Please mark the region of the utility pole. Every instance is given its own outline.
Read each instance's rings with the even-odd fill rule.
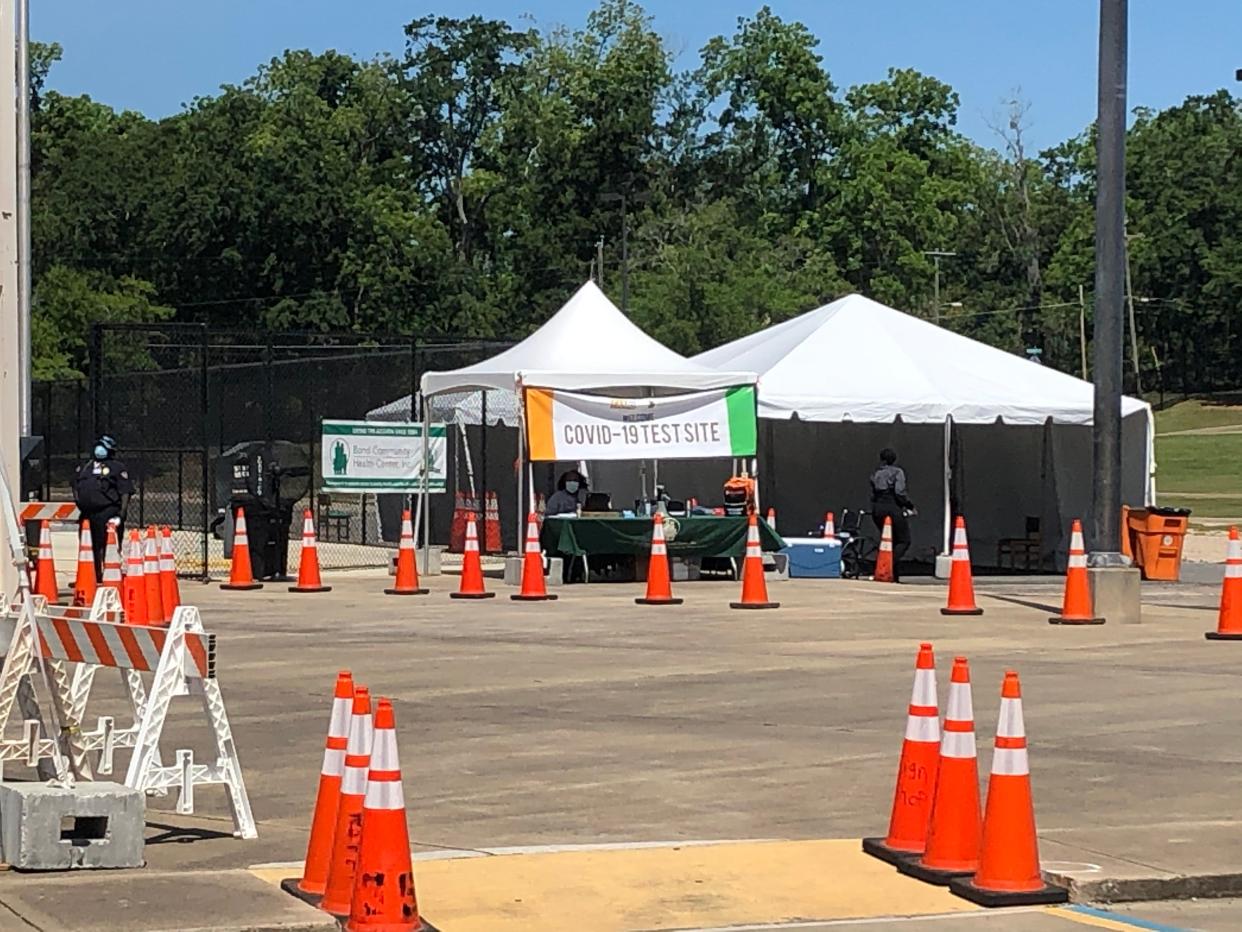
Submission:
[[[1131,258],[1129,244],[1132,239],[1141,238],[1142,234],[1126,234],[1124,239],[1125,245],[1125,287],[1127,296],[1131,350],[1135,376],[1135,383],[1136,395],[1141,397],[1143,392],[1141,378],[1139,349],[1138,345],[1132,281]]]
[[[1089,380],[1087,352],[1086,329],[1086,308],[1084,287],[1081,283],[1078,287],[1079,299],[1079,330],[1082,380]]]
[[[21,437],[32,435],[32,383],[31,311],[32,293],[31,264],[31,173],[29,23],[29,0],[16,0],[17,81],[16,100],[17,156],[17,261],[18,265],[19,363],[18,399]],[[20,487],[20,477],[13,477]]]
[[[598,240],[596,246],[595,271],[595,278],[597,286],[602,290],[603,286],[604,252],[605,238],[601,235]]]
[[[621,213],[621,270],[622,284],[621,311],[628,314],[629,284],[628,227],[628,206],[630,202],[639,203],[644,202],[649,199],[649,194],[645,192],[634,193],[630,191],[627,184],[626,190],[618,192],[604,192],[597,197],[601,203],[610,203],[619,202]]]
[[[934,262],[934,320],[938,325],[940,321],[941,302],[940,295],[940,278],[941,270],[940,261],[942,257],[956,257],[956,253],[951,251],[935,250],[925,250],[922,254],[932,257]]]
[[[1123,289],[1125,277],[1125,145],[1127,86],[1127,0],[1100,0],[1097,144],[1097,194],[1095,220],[1094,382],[1095,386],[1093,432],[1094,471],[1093,482],[1094,508],[1089,566],[1113,567],[1129,565],[1120,552],[1121,467],[1121,414]]]
[[[17,70],[16,0],[0,0],[0,81],[4,82],[4,93],[0,93],[0,454],[11,485],[10,492],[16,499],[20,494],[20,439],[22,435],[19,398],[25,378],[20,349],[22,328],[18,297],[17,228]],[[15,568],[9,558],[10,547],[24,547],[24,541],[8,541],[3,522],[0,522],[0,588],[7,593],[15,592],[17,578]]]

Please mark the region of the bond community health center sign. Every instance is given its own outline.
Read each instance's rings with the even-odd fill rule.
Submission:
[[[321,484],[324,489],[370,491],[413,492],[421,490],[424,462],[423,425],[419,423],[394,422],[339,421],[323,420],[321,436]],[[428,454],[428,492],[444,492],[446,488],[447,432],[444,424],[433,424],[430,428],[430,444]]]
[[[556,390],[529,388],[525,390],[525,409],[531,461],[730,457],[754,455],[756,448],[756,411],[754,386],[741,387],[656,398],[614,398]]]

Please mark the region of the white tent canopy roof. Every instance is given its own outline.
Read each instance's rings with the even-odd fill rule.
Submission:
[[[486,394],[486,412],[488,425],[500,423],[510,427],[518,427],[521,417],[516,395],[513,390],[490,389],[485,392],[476,390],[442,393],[429,399],[429,419],[434,422],[444,422],[477,426],[483,422],[483,399]],[[410,419],[411,397],[408,395],[368,412],[366,416],[367,420],[390,421],[406,421]]]
[[[513,390],[519,385],[574,390],[592,390],[627,387],[673,388],[694,391],[755,383],[754,371],[732,371],[730,366],[707,366],[681,356],[648,336],[625,316],[593,282],[587,282],[545,324],[520,343],[480,363],[449,371],[424,373],[421,379],[422,394],[428,397],[444,392],[489,388]]]
[[[899,416],[906,423],[943,423],[950,415],[956,423],[1040,424],[1050,419],[1055,423],[1090,424],[1093,418],[1093,384],[971,339],[853,293],[824,306],[694,357],[695,362],[724,369],[750,369],[759,372],[758,410],[760,417],[832,422],[889,423]],[[1123,397],[1123,416],[1148,410],[1145,402]]]

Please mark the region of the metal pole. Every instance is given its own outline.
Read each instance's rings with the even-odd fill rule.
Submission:
[[[940,320],[940,256],[936,255],[934,258],[935,271],[934,276],[934,319],[938,324]]]
[[[32,399],[31,302],[32,298],[31,269],[31,177],[29,24],[29,0],[16,0],[17,74],[17,226],[19,345],[20,355],[18,377],[20,431],[24,437],[32,433]]]
[[[621,308],[622,312],[628,315],[629,277],[628,242],[627,193],[622,193],[620,197],[622,228],[622,295]]]
[[[1136,326],[1129,245],[1130,235],[1127,234],[1124,239],[1125,249],[1125,288],[1127,296],[1131,350],[1135,376],[1135,387],[1136,395],[1141,396],[1143,392],[1141,377],[1139,351]]]
[[[488,462],[488,428],[487,389],[481,389],[480,410],[481,429],[480,462],[481,488],[477,499],[480,541],[479,545],[480,553],[486,553],[487,531],[488,527],[487,506],[487,498],[489,489]]]
[[[1124,262],[1125,141],[1127,54],[1127,0],[1101,0],[1099,45],[1095,297],[1094,336],[1094,447],[1092,566],[1126,565],[1127,561],[1119,552],[1121,493],[1121,410]]]
[[[1080,313],[1079,318],[1079,331],[1082,380],[1088,380],[1089,376],[1087,351],[1086,330],[1086,315],[1085,292],[1082,284],[1078,285]]]
[[[951,465],[952,417],[948,416],[945,421],[943,436],[943,503],[944,507],[943,520],[943,554],[951,555],[951,539],[953,519],[951,501]]]
[[[200,400],[201,460],[201,517],[200,544],[201,566],[200,578],[205,581],[210,578],[209,553],[209,538],[210,512],[212,493],[209,459],[210,431],[208,422],[209,404],[209,334],[207,324],[202,324],[200,331]]]
[[[941,267],[940,260],[944,257],[955,257],[957,252],[942,250],[924,250],[923,255],[932,257],[934,264],[934,321],[939,325],[941,313],[940,282]]]

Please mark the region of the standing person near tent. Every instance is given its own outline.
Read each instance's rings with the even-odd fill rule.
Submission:
[[[115,519],[117,523],[117,540],[123,546],[124,522],[134,486],[127,466],[116,458],[117,441],[106,433],[98,439],[93,450],[93,457],[77,467],[73,483],[74,499],[82,518],[89,522],[97,579],[102,578],[102,567],[107,541],[107,525]]]
[[[580,505],[585,501],[587,490],[587,481],[577,469],[571,469],[562,474],[557,483],[557,490],[547,501],[545,508],[545,515],[552,516],[575,513]]]
[[[906,475],[903,469],[896,465],[898,455],[890,448],[884,448],[879,452],[880,466],[871,474],[871,516],[878,530],[882,535],[885,518],[891,519],[892,533],[894,582],[899,581],[900,574],[899,570],[900,562],[910,545],[910,530],[908,517],[917,511],[907,495]]]

